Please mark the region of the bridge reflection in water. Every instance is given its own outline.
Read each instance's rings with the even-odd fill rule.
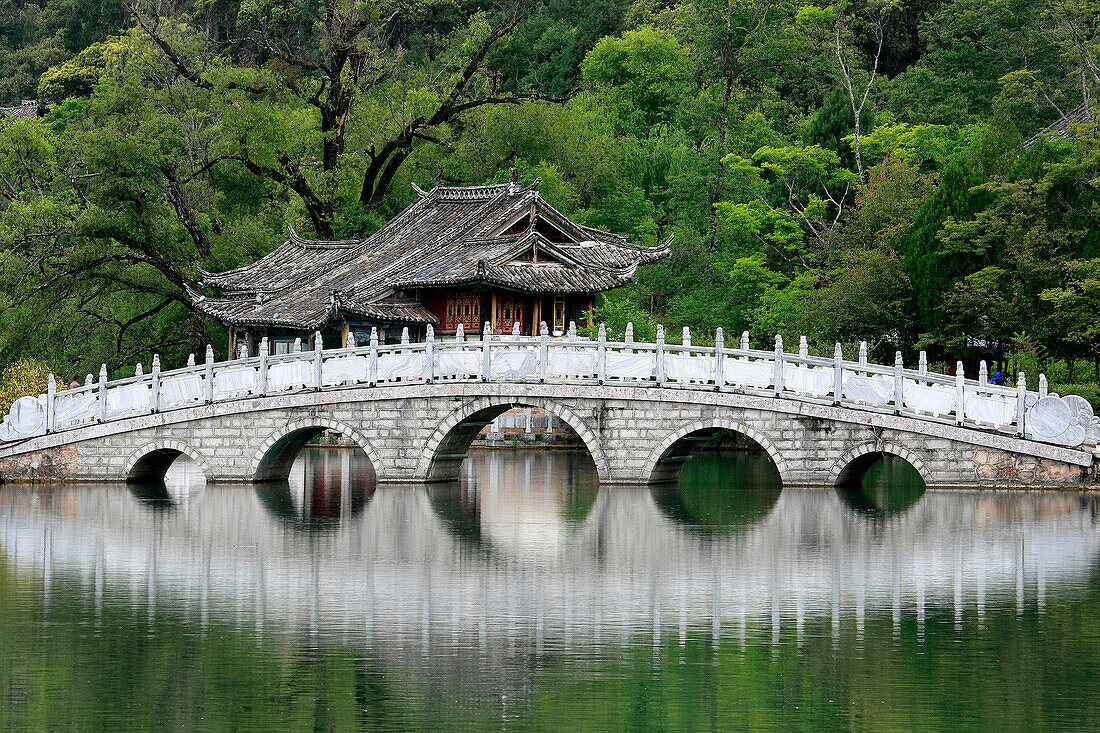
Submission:
[[[123,486],[36,489],[7,487],[0,494],[0,553],[18,574],[41,578],[46,589],[61,576],[93,579],[97,591],[140,596],[192,619],[249,617],[262,628],[357,636],[380,628],[398,646],[476,633],[483,645],[527,639],[535,645],[607,642],[644,630],[705,628],[715,635],[744,633],[756,618],[777,637],[792,625],[799,636],[808,618],[830,619],[835,629],[850,619],[861,630],[867,613],[890,613],[896,627],[907,614],[922,624],[929,606],[982,615],[992,596],[1042,608],[1046,595],[1063,582],[1073,585],[1093,571],[1100,547],[1095,496],[1072,493],[886,491],[895,467],[881,468],[882,485],[859,491],[780,490],[770,466],[747,454],[708,456],[688,464],[682,488],[600,487],[586,454],[562,451],[475,451],[458,484],[375,488],[369,465],[353,450],[309,449],[300,458],[289,484],[212,488],[176,475],[157,491]]]

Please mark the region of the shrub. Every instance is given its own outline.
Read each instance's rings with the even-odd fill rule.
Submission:
[[[1058,384],[1056,385],[1051,385],[1050,390],[1064,396],[1070,394],[1080,395],[1091,403],[1099,415],[1100,413],[1100,385],[1096,384]]]
[[[0,375],[0,407],[5,415],[16,400],[23,396],[30,395],[35,396],[46,392],[50,371],[48,366],[43,362],[28,358],[13,363],[4,368]]]

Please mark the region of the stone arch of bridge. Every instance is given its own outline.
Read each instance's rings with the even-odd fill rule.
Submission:
[[[283,426],[268,436],[252,458],[251,469],[253,480],[258,482],[283,480],[288,477],[292,464],[303,447],[312,439],[327,429],[338,432],[357,444],[367,456],[376,474],[380,471],[382,465],[378,453],[365,437],[355,429],[341,422],[327,418],[315,417],[293,421]]]
[[[208,463],[200,453],[182,441],[170,439],[158,439],[144,445],[129,456],[124,468],[124,473],[127,482],[136,483],[163,480],[167,471],[173,462],[183,454],[194,461],[207,479],[212,478]]]
[[[484,427],[491,423],[493,419],[514,407],[536,407],[551,413],[565,422],[575,431],[585,446],[596,467],[599,480],[603,483],[611,481],[611,471],[597,434],[585,421],[571,409],[552,400],[534,397],[526,398],[499,398],[492,397],[476,399],[448,415],[434,430],[425,444],[416,474],[418,481],[443,481],[456,479],[459,474],[459,468],[471,444]]]
[[[669,483],[677,480],[684,461],[691,453],[694,448],[690,439],[694,437],[703,437],[721,430],[733,431],[753,441],[763,450],[775,466],[784,485],[791,484],[791,475],[786,460],[768,437],[746,424],[735,420],[720,418],[699,420],[682,426],[664,438],[649,455],[640,475],[651,483]]]
[[[835,487],[848,486],[860,479],[867,468],[884,455],[892,455],[909,463],[920,475],[926,486],[931,485],[932,477],[922,460],[911,450],[897,444],[880,441],[868,441],[851,448],[834,463],[828,478],[828,485]]]

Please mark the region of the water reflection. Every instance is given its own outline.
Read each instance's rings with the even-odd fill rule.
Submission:
[[[257,484],[255,488],[258,497],[272,514],[295,525],[318,530],[332,530],[361,513],[375,490],[376,476],[368,457],[356,448],[327,448],[310,446],[302,450],[292,465],[288,480]]]
[[[888,454],[873,456],[867,466],[856,470],[848,481],[841,485],[838,492],[854,510],[874,516],[885,517],[902,513],[914,506],[924,494],[926,488],[923,479],[915,468],[902,458]]]
[[[782,484],[778,470],[763,452],[736,450],[699,453],[683,465],[678,484],[654,487],[653,492],[658,505],[671,517],[685,526],[709,534],[722,534],[746,529],[766,517],[778,501],[782,490]]]
[[[199,465],[186,455],[181,455],[173,461],[163,478],[131,482],[127,484],[131,492],[141,503],[155,511],[172,511],[178,509],[186,509],[199,499],[206,488],[206,479]]]
[[[584,524],[599,492],[599,481],[595,466],[587,453],[579,451],[540,451],[503,449],[474,451],[464,465],[458,482],[433,485],[428,489],[432,504],[445,524],[457,535],[489,549],[493,547],[506,554],[536,558],[556,554]]]
[[[351,450],[310,449],[284,486],[215,486],[166,498],[176,510],[156,513],[125,486],[0,488],[0,709],[0,728],[85,727],[351,728],[372,724],[397,731],[447,721],[447,727],[619,727],[626,710],[639,710],[636,727],[735,728],[809,709],[822,717],[800,727],[868,727],[941,729],[959,721],[928,716],[996,691],[1006,704],[981,707],[1009,717],[981,722],[1013,730],[1033,720],[1010,703],[1038,695],[1044,683],[1060,720],[1074,720],[1068,701],[1095,705],[1100,601],[1100,505],[1095,495],[1057,492],[927,492],[885,522],[831,490],[778,490],[765,469],[744,455],[711,455],[685,468],[676,499],[644,487],[600,487],[585,453],[475,451],[459,482],[448,486],[374,486],[368,463]],[[139,716],[128,706],[155,711],[168,688],[175,691],[174,725]],[[59,705],[33,697],[41,690],[68,690]],[[892,488],[885,472],[870,482],[879,492]],[[96,712],[84,719],[68,700]],[[884,510],[902,505],[887,496]]]

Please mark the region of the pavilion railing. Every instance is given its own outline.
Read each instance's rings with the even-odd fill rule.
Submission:
[[[1065,446],[1096,445],[1100,438],[1100,421],[1084,398],[1048,393],[1045,375],[1040,375],[1037,391],[1028,391],[1024,373],[1019,374],[1016,388],[990,384],[982,361],[978,380],[965,379],[961,361],[954,376],[929,372],[924,351],[917,369],[905,368],[899,351],[892,366],[869,363],[866,343],[861,344],[857,360],[846,360],[838,343],[831,358],[809,354],[804,336],[797,352],[787,352],[779,335],[771,350],[752,349],[746,332],[735,349],[726,347],[722,330],[717,331],[714,346],[692,346],[690,330],[683,328],[682,344],[666,344],[663,328],[658,327],[656,343],[635,342],[630,324],[621,343],[608,341],[603,325],[596,340],[578,338],[572,322],[565,338],[551,338],[544,322],[539,337],[523,337],[517,323],[511,335],[492,335],[487,324],[481,341],[467,341],[460,326],[454,340],[436,340],[430,326],[424,343],[409,343],[407,328],[399,344],[381,345],[374,329],[368,345],[358,346],[351,334],[346,348],[324,350],[321,334],[315,334],[315,348],[304,352],[299,339],[290,353],[270,356],[266,338],[260,345],[260,356],[249,357],[242,351],[235,360],[216,363],[209,346],[204,363],[196,363],[193,355],[183,369],[163,371],[156,356],[147,375],[139,364],[133,377],[109,380],[104,365],[96,382],[89,374],[84,386],[60,391],[51,375],[47,394],[18,399],[0,425],[0,441],[12,442],[95,424],[214,403],[307,391],[372,388],[422,383],[499,382],[612,385],[734,392],[846,407],[980,429]]]

